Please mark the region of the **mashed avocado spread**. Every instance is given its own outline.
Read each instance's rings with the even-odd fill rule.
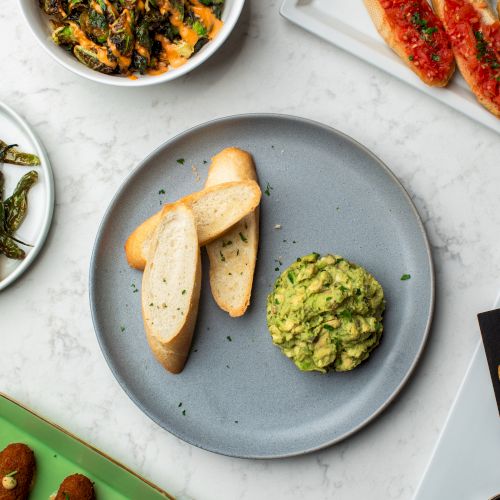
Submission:
[[[337,371],[347,371],[352,370],[368,357],[373,349],[378,345],[383,331],[382,319],[385,306],[383,289],[376,279],[363,268],[336,255],[326,255],[322,257],[315,252],[299,259],[284,271],[277,280],[267,302],[267,322],[274,344],[303,371],[317,371],[324,372],[331,368]]]

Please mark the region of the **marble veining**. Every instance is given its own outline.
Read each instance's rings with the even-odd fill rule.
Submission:
[[[0,369],[0,389],[125,463],[179,497],[213,500],[253,499],[411,499],[479,337],[475,314],[490,307],[500,284],[500,196],[500,136],[378,70],[286,22],[278,15],[279,1],[253,0],[248,3],[234,33],[215,56],[199,69],[181,79],[155,88],[115,89],[86,81],[62,68],[40,48],[28,30],[15,2],[5,2],[0,11],[0,45],[4,48],[0,97],[30,121],[48,150],[55,172],[57,201],[53,226],[44,250],[28,274],[0,295],[0,338],[4,347]],[[271,112],[297,114],[329,124],[356,138],[382,158],[402,181],[421,214],[431,241],[437,273],[437,298],[435,322],[427,350],[411,382],[397,400],[373,424],[345,442],[312,455],[277,461],[247,461],[218,456],[190,446],[165,432],[142,414],[119,388],[100,353],[90,319],[87,283],[90,254],[99,222],[116,189],[138,161],[166,139],[182,130],[215,117],[246,112]]]

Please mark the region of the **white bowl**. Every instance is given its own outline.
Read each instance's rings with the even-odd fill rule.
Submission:
[[[224,24],[218,35],[191,58],[182,66],[157,76],[143,75],[137,75],[137,80],[118,75],[106,75],[90,69],[81,63],[69,52],[58,46],[52,41],[49,17],[42,11],[37,0],[19,0],[21,11],[33,34],[44,49],[57,61],[72,72],[96,82],[117,86],[130,87],[148,86],[170,81],[186,74],[200,65],[219,49],[233,29],[241,13],[245,0],[226,0],[222,16]]]

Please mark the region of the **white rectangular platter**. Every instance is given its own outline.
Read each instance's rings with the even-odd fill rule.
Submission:
[[[318,36],[370,63],[429,95],[495,131],[500,133],[500,120],[493,116],[479,104],[463,79],[457,72],[449,86],[443,89],[431,88],[422,83],[388,47],[375,29],[366,11],[362,0],[284,0],[281,9],[281,14],[286,18],[305,29]]]
[[[442,499],[465,500],[487,500],[500,493],[500,420],[482,341],[479,343],[459,391],[414,500]],[[500,307],[500,295],[496,302],[496,307]]]

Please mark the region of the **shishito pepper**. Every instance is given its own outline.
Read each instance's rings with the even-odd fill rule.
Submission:
[[[26,216],[28,205],[28,193],[31,188],[38,179],[38,173],[33,170],[24,175],[19,182],[13,194],[3,203],[4,215],[3,219],[4,223],[4,231],[9,235],[13,234],[20,226],[24,220]]]

